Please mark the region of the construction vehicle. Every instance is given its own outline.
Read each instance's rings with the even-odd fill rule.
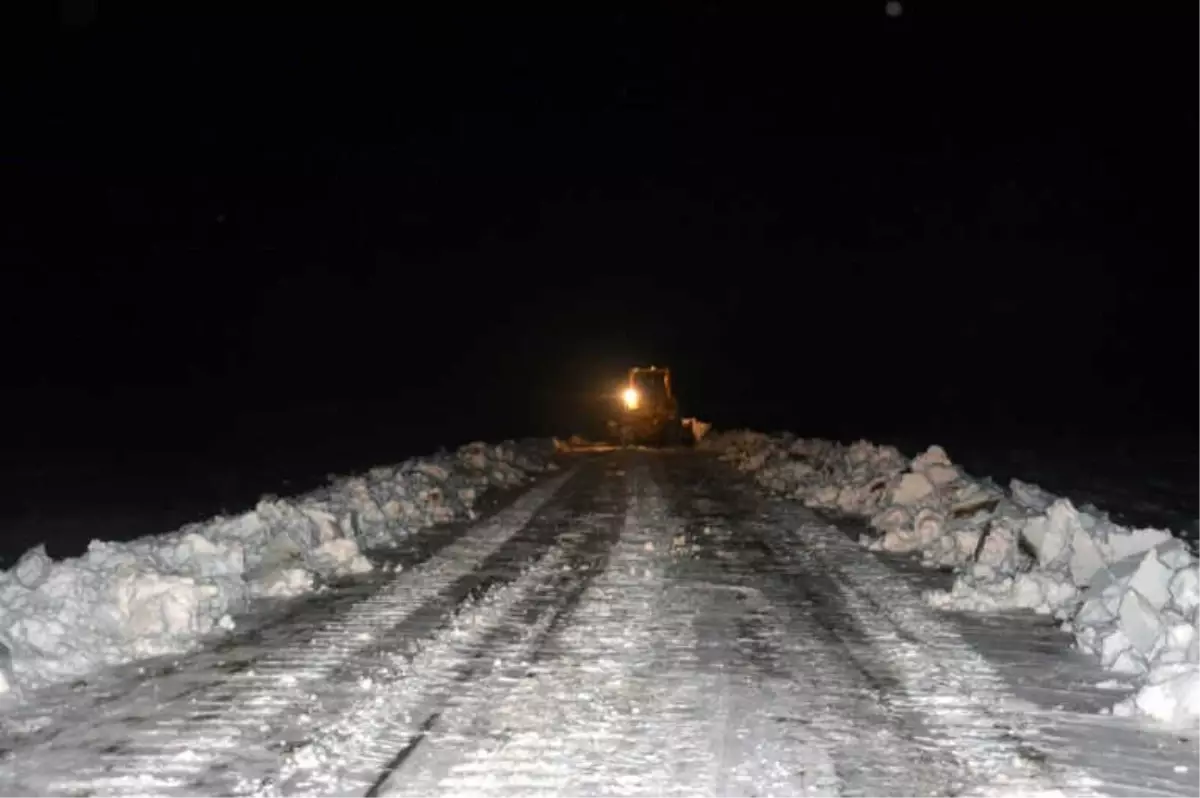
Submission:
[[[617,417],[609,422],[609,430],[620,445],[657,445],[676,446],[685,442],[683,423],[679,413],[678,402],[672,390],[670,369],[653,366],[630,368],[628,378],[620,393]]]

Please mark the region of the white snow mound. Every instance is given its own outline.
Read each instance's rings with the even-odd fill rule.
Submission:
[[[1167,664],[1158,667],[1150,672],[1145,685],[1137,694],[1113,707],[1113,714],[1118,716],[1141,715],[1148,716],[1171,728],[1195,731],[1196,717],[1200,717],[1200,673],[1194,665]]]
[[[370,572],[374,566],[362,551],[385,545],[440,522],[475,517],[474,504],[489,487],[522,485],[532,474],[555,469],[553,441],[531,440],[493,445],[477,442],[460,447],[456,452],[408,460],[398,465],[376,468],[363,475],[333,479],[329,485],[304,495],[286,499],[266,497],[251,511],[232,518],[219,516],[169,533],[125,542],[92,541],[84,556],[55,562],[41,545],[26,552],[12,568],[0,574],[0,642],[11,654],[11,673],[0,674],[0,692],[24,691],[86,674],[98,668],[152,656],[181,653],[194,647],[204,636],[235,628],[233,617],[258,598],[284,598],[308,592],[330,580]]]
[[[866,518],[879,537],[862,536],[859,541],[870,550],[919,555],[928,566],[951,566],[959,573],[951,590],[926,592],[926,601],[933,607],[980,612],[1025,609],[1059,618],[1075,635],[1078,647],[1095,655],[1112,671],[1133,677],[1141,689],[1120,711],[1139,713],[1170,724],[1196,725],[1200,718],[1197,703],[1200,634],[1197,630],[1200,572],[1196,556],[1167,530],[1123,528],[1090,506],[1083,509],[1032,484],[1013,479],[1007,492],[989,480],[976,480],[954,465],[943,448],[934,445],[909,461],[895,448],[859,441],[851,445],[744,431],[710,433],[700,444],[752,476],[766,490],[802,501],[808,506]]]

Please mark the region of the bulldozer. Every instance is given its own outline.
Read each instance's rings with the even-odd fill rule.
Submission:
[[[621,445],[648,445],[677,446],[683,444],[687,439],[679,411],[678,402],[672,390],[670,369],[653,366],[635,367],[629,370],[627,380],[620,393],[617,418],[609,421],[610,434]]]

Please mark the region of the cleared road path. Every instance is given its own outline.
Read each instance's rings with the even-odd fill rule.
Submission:
[[[296,603],[209,651],[115,671],[83,684],[51,690],[2,720],[0,793],[8,795],[974,795],[1033,794],[1196,795],[1197,738],[1160,733],[1090,711],[1105,700],[1095,666],[1070,650],[1063,634],[1030,616],[967,617],[930,611],[919,598],[924,574],[861,549],[842,528],[793,503],[763,499],[718,460],[693,452],[623,451],[580,456],[563,472],[534,486],[498,513],[474,525],[423,535],[392,556],[407,565]]]

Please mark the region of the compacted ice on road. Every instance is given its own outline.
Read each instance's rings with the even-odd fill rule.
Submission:
[[[972,617],[930,609],[920,596],[930,577],[857,545],[850,531],[795,503],[765,498],[726,464],[702,452],[621,451],[581,454],[487,519],[420,539],[392,555],[399,566],[348,580],[331,592],[294,601],[285,612],[261,618],[218,646],[186,656],[139,663],[42,692],[2,719],[0,794],[455,795],[955,795],[1043,794],[1196,795],[1197,740],[1094,712],[1105,700],[1095,685],[1105,677],[1051,622],[1004,614]]]

